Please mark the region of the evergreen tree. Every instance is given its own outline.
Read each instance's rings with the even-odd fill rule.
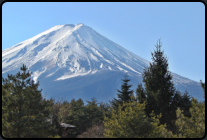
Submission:
[[[111,118],[105,117],[104,119],[104,123],[105,129],[104,136],[108,138],[158,138],[177,137],[171,133],[173,132],[169,132],[165,129],[166,125],[162,125],[159,123],[159,119],[161,116],[161,114],[155,116],[154,112],[150,113],[150,117],[147,117],[145,111],[145,102],[141,104],[134,101],[131,102],[125,103],[124,101],[123,105],[125,106],[125,110],[123,112],[120,104],[118,110],[119,111],[112,110],[112,116]]]
[[[128,83],[130,80],[129,78],[128,80],[128,75],[126,74],[124,79],[122,79],[123,81],[123,83],[121,87],[121,90],[118,90],[117,88],[118,94],[117,92],[118,99],[115,98],[111,101],[109,102],[112,104],[113,108],[116,108],[117,109],[120,103],[121,106],[123,103],[123,102],[127,102],[132,101],[131,98],[133,95],[133,90],[130,90],[130,87],[133,86],[128,84]]]
[[[11,99],[10,95],[11,97],[11,91],[12,85],[11,83],[7,83],[7,84],[2,85],[2,135],[5,137],[9,137],[9,135],[11,132],[10,133],[11,128],[11,124],[7,121],[8,116],[9,118],[9,114],[8,107],[10,103],[11,105],[10,97]],[[3,82],[3,77],[2,80]]]
[[[162,124],[166,123],[168,128],[169,129],[174,131],[173,120],[175,121],[176,120],[176,116],[175,111],[179,105],[181,108],[182,106],[187,110],[189,109],[190,105],[190,99],[188,95],[181,96],[180,91],[176,90],[172,81],[172,76],[168,69],[168,61],[167,57],[164,56],[164,51],[161,50],[162,45],[160,41],[159,39],[156,45],[156,50],[154,50],[154,53],[151,53],[152,57],[152,63],[150,63],[149,67],[145,68],[142,75],[143,79],[144,86],[145,88],[144,89],[140,83],[136,91],[137,97],[138,102],[142,103],[142,102],[146,101],[146,108],[145,110],[148,117],[152,110],[155,112],[155,115],[162,114],[162,116],[160,119],[160,123]]]
[[[173,120],[168,123],[168,127],[171,131],[172,130],[173,133],[177,134],[178,132],[178,128],[175,124],[176,118],[177,120],[176,111],[178,107],[183,111],[182,114],[186,117],[190,118],[191,116],[189,108],[192,107],[191,100],[192,97],[190,95],[189,96],[187,91],[186,90],[184,94],[183,94],[178,91],[176,91],[174,98],[173,96],[173,101],[170,108],[170,115],[171,113],[170,120]]]
[[[179,107],[176,111],[177,118],[178,118],[175,122],[175,123],[178,128],[178,137],[181,138],[203,138],[205,135],[205,104],[203,102],[199,102],[195,99],[193,97],[192,102],[192,107],[190,109],[191,117],[186,117],[181,113],[183,112]]]
[[[90,119],[90,122],[92,122],[88,124],[90,124],[89,127],[92,127],[93,124],[101,124],[103,120],[103,113],[101,109],[101,108],[98,107],[98,104],[96,99],[94,98],[90,99],[93,101],[87,101],[88,104],[86,106],[86,112]]]
[[[103,124],[104,116],[111,116],[110,109],[111,109],[109,105],[108,104],[98,103],[97,104],[97,100],[94,98],[92,98],[91,101],[87,101],[88,104],[84,106],[83,100],[79,99],[77,101],[74,99],[71,100],[70,105],[70,110],[65,122],[69,124],[77,126],[76,127],[76,128],[68,134],[68,137],[74,138],[83,133],[87,131],[87,129],[89,130],[94,128],[91,128],[95,125],[97,125],[99,126]]]
[[[50,106],[52,105],[51,101],[43,99],[41,94],[41,90],[38,90],[39,82],[35,84],[33,80],[31,80],[31,72],[27,71],[25,64],[19,69],[22,70],[15,75],[9,75],[8,73],[8,78],[2,78],[2,133],[4,137],[19,138],[29,138],[38,137],[36,138],[45,137],[51,137],[56,135],[55,132],[54,125],[50,124],[47,120],[51,112]]]
[[[162,113],[162,117],[160,120],[161,124],[162,124],[166,123],[167,113],[169,110],[169,108],[174,96],[175,90],[172,80],[172,76],[170,72],[168,70],[168,61],[166,57],[164,55],[164,51],[161,51],[161,46],[162,46],[160,41],[159,39],[156,45],[156,50],[152,54],[151,52],[152,58],[152,62],[149,67],[144,69],[143,76],[143,81],[145,88],[145,90],[147,90],[143,92],[147,94],[146,95],[141,92],[138,91],[138,96],[142,96],[139,94],[143,94],[143,97],[146,97],[146,112],[148,117],[152,110],[154,110],[154,111],[156,115],[160,113]],[[140,89],[142,88],[137,88]]]
[[[146,95],[146,93],[142,85],[143,84],[138,84],[138,86],[136,90],[136,101],[140,102],[138,103],[142,103],[147,100],[145,99],[147,98]]]
[[[83,100],[81,98],[76,101],[77,100],[73,99],[70,102],[70,107],[68,115],[67,115],[65,123],[70,124],[76,126],[75,130],[70,132],[69,131],[68,137],[73,138],[74,138],[82,133],[87,129],[87,124],[89,120],[87,115],[86,117],[86,109],[85,109]]]
[[[102,112],[103,115],[102,120],[103,121],[104,120],[104,116],[111,118],[111,114],[112,108],[109,103],[102,103],[104,102],[100,103],[100,106],[99,107]]]

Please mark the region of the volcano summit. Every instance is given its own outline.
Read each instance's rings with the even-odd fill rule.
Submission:
[[[26,65],[32,73],[32,77],[35,82],[40,81],[40,88],[43,88],[42,94],[49,98],[52,97],[70,100],[73,98],[77,99],[80,98],[84,100],[90,100],[93,96],[99,101],[107,102],[116,96],[116,89],[120,89],[125,72],[129,75],[130,83],[128,84],[133,84],[132,89],[136,89],[138,84],[142,81],[142,74],[144,67],[149,66],[149,61],[142,58],[125,49],[112,41],[101,35],[89,27],[83,24],[71,25],[73,24],[67,24],[63,25],[57,25],[29,39],[2,51],[2,76],[6,77],[8,72],[10,74],[15,74],[19,71],[22,64],[26,64]],[[203,100],[203,92],[200,83],[178,75],[173,73],[172,72],[174,85],[183,93],[186,89],[189,93],[189,94],[199,100]]]

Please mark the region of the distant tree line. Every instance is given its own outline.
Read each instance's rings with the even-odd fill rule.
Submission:
[[[51,98],[48,100],[42,97],[41,92],[43,90],[38,90],[39,82],[35,83],[31,78],[31,73],[25,65],[24,65],[19,69],[22,70],[15,75],[8,75],[6,79],[2,77],[2,136],[6,138],[92,138],[106,138],[110,137],[115,138],[128,138],[132,137],[137,138],[202,138],[205,134],[205,99],[203,102],[199,102],[194,98],[188,95],[187,91],[182,93],[174,87],[172,80],[172,76],[168,69],[168,61],[161,47],[162,45],[159,39],[153,54],[152,52],[152,62],[149,67],[146,67],[142,75],[143,80],[142,83],[138,84],[136,91],[130,90],[131,86],[129,83],[128,75],[126,74],[121,87],[121,90],[117,90],[117,98],[114,98],[107,103],[98,103],[94,97],[85,105],[81,97],[77,100],[73,99],[69,102],[61,99],[57,100]],[[61,122],[76,126],[74,130],[61,129],[60,126]],[[204,92],[204,99],[205,97],[205,84],[201,80],[200,82]]]

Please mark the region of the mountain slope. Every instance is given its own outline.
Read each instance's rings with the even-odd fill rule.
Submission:
[[[89,27],[83,24],[71,25],[73,24],[67,24],[63,25],[58,25],[16,45],[2,51],[2,76],[6,76],[7,73],[15,74],[24,63],[33,72],[32,76],[34,81],[40,81],[40,86],[43,90],[43,94],[47,94],[48,98],[52,96],[57,98],[62,97],[69,100],[72,98],[81,98],[89,100],[90,98],[95,97],[100,101],[107,101],[116,96],[116,89],[120,89],[122,82],[121,80],[127,71],[128,74],[134,89],[142,80],[141,74],[144,68],[149,65],[149,61],[143,59],[101,35]],[[199,83],[173,73],[173,81],[176,87],[178,87],[183,92],[186,88],[192,96],[202,100],[202,90],[200,87]]]

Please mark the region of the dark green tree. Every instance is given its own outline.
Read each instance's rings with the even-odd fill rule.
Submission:
[[[166,123],[167,113],[169,111],[170,105],[172,102],[175,91],[174,85],[172,81],[172,76],[170,72],[168,70],[168,60],[164,55],[164,51],[160,50],[162,46],[160,41],[159,39],[156,45],[156,49],[153,54],[151,52],[152,58],[152,62],[149,67],[144,69],[143,76],[143,81],[145,88],[146,91],[142,91],[147,94],[145,96],[141,91],[140,93],[143,97],[147,97],[146,100],[147,100],[146,107],[146,113],[149,115],[153,109],[156,115],[157,115],[162,112],[162,118],[161,116],[160,123],[162,124]]]
[[[19,69],[22,70],[15,75],[9,75],[8,73],[8,78],[2,78],[2,133],[4,137],[28,138],[32,138],[37,137],[37,138],[46,137],[51,137],[55,136],[55,126],[47,121],[51,112],[51,108],[52,102],[48,100],[42,98],[41,91],[42,90],[38,90],[39,82],[35,83],[31,78],[31,72],[27,70],[26,66],[24,65]]]
[[[160,119],[160,123],[162,124],[166,123],[168,129],[173,130],[171,125],[173,125],[173,120],[175,121],[176,120],[176,116],[175,111],[178,107],[182,107],[186,109],[184,110],[188,110],[190,106],[190,99],[187,93],[182,96],[179,91],[175,88],[172,80],[172,76],[168,69],[168,60],[166,56],[164,56],[164,51],[161,50],[162,45],[159,39],[156,45],[156,50],[154,50],[154,53],[151,53],[152,57],[152,63],[150,63],[149,67],[148,67],[144,69],[142,77],[143,77],[144,89],[140,83],[136,91],[136,97],[138,101],[138,102],[143,103],[142,102],[146,101],[146,106],[145,110],[148,117],[152,110],[154,111],[155,115],[162,114],[162,116]]]
[[[143,84],[138,84],[138,86],[136,90],[136,101],[140,102],[138,103],[144,103],[142,102],[146,101],[146,97],[147,99],[145,90],[142,85]]]
[[[2,84],[2,135],[5,137],[9,137],[10,132],[11,133],[10,131],[12,126],[11,125],[9,121],[8,122],[9,115],[10,110],[9,112],[8,107],[11,104],[10,97],[11,99],[10,95],[11,97],[12,84],[8,82],[6,83],[8,84]],[[2,80],[3,82],[3,77]]]
[[[98,101],[94,98],[90,99],[93,101],[87,101],[88,104],[86,106],[86,110],[88,115],[90,119],[90,123],[91,122],[89,127],[92,127],[93,124],[101,124],[103,120],[103,113],[101,109],[98,105],[99,103],[96,102]]]
[[[112,108],[109,103],[102,103],[104,102],[100,103],[99,107],[102,112],[103,116],[101,117],[103,117],[102,120],[103,122],[104,116],[107,117],[111,118],[112,113],[111,115]]]
[[[111,111],[111,107],[107,104],[99,103],[96,102],[98,101],[94,98],[92,98],[91,101],[87,101],[87,104],[84,106],[83,100],[79,99],[77,101],[74,99],[71,100],[70,105],[70,110],[65,122],[72,125],[76,126],[76,128],[68,134],[68,137],[73,138],[78,137],[76,136],[80,135],[88,130],[93,129],[92,127],[95,126],[100,126],[103,124],[104,116],[111,116],[110,109]]]
[[[130,85],[127,83],[131,80],[129,78],[128,80],[128,75],[126,74],[124,79],[122,79],[123,81],[123,83],[121,87],[121,90],[119,90],[117,89],[118,94],[117,92],[118,99],[115,98],[111,101],[109,102],[112,104],[113,108],[119,109],[118,108],[118,106],[121,105],[122,107],[123,102],[127,102],[126,103],[130,101],[132,101],[132,99],[131,99],[133,95],[133,90],[130,90],[130,89],[132,85]]]
[[[176,111],[178,107],[182,110],[182,114],[186,117],[190,118],[191,116],[190,110],[189,110],[191,106],[192,108],[191,99],[192,97],[190,95],[189,96],[187,91],[186,90],[184,94],[183,94],[178,91],[177,90],[173,98],[173,101],[170,108],[170,120],[173,120],[168,123],[168,129],[172,130],[172,132],[177,134],[178,132],[178,127],[176,127],[175,122],[177,118],[176,113]]]
[[[75,127],[74,131],[69,132],[68,137],[70,138],[74,138],[79,135],[85,131],[86,131],[89,120],[89,118],[86,114],[86,111],[83,100],[81,98],[76,101],[77,100],[73,99],[70,101],[70,105],[69,114],[67,115],[65,123],[70,124],[76,126],[76,129]]]

